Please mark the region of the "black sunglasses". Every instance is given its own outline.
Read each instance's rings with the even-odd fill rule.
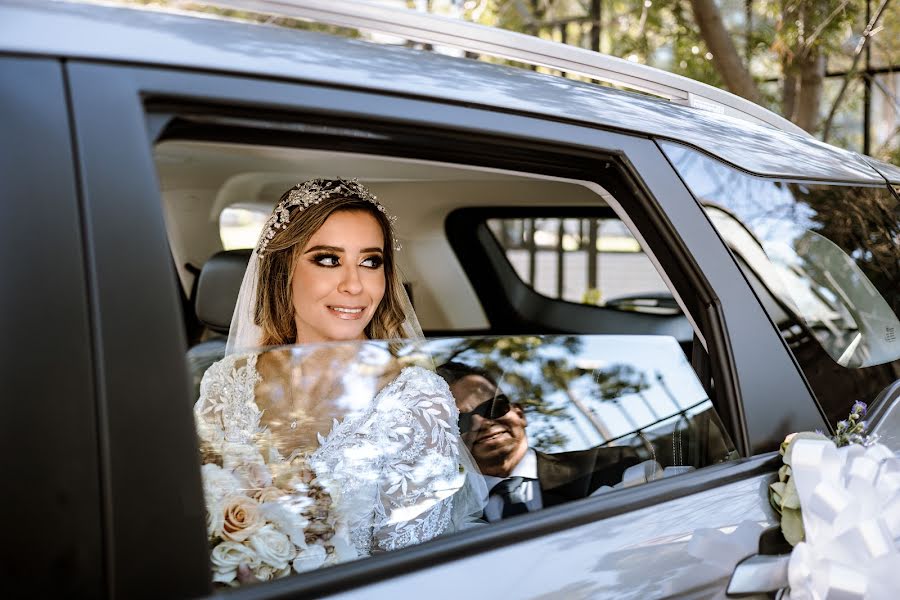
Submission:
[[[508,413],[511,408],[511,403],[507,396],[503,394],[497,394],[495,397],[480,404],[474,410],[467,412],[461,412],[458,419],[459,429],[461,434],[469,432],[472,428],[473,416],[478,415],[485,419],[499,419]]]

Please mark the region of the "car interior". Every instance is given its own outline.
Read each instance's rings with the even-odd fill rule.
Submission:
[[[565,405],[559,417],[577,424],[581,419],[592,433],[572,437],[571,443],[552,443],[536,428],[533,443],[548,450],[572,450],[595,444],[630,445],[647,464],[629,473],[630,482],[639,482],[666,475],[735,458],[734,448],[711,400],[709,377],[697,363],[698,340],[663,273],[624,219],[615,198],[599,184],[476,166],[311,148],[168,138],[155,145],[154,153],[173,262],[180,286],[188,344],[187,355],[196,399],[204,371],[222,357],[233,310],[250,253],[265,220],[283,191],[298,182],[317,177],[359,178],[397,218],[396,231],[403,248],[397,253],[399,270],[427,339],[457,339],[473,363],[497,362],[492,343],[502,339],[523,340],[522,335],[539,336],[552,348],[558,335],[577,334],[558,344],[594,345],[596,336],[647,336],[647,341],[671,339],[676,353],[697,386],[680,399],[657,370],[640,375],[644,388],[613,383],[597,418],[572,398],[575,385],[559,384],[547,393],[546,407],[537,406],[536,418],[553,430],[551,403]],[[619,376],[600,356],[571,358],[594,382]],[[537,370],[548,368],[549,356],[538,352],[529,358]],[[473,341],[489,341],[478,355]],[[520,386],[519,393],[533,395],[534,387]],[[586,268],[600,272],[596,279],[585,275]],[[594,258],[586,250],[587,243],[598,250]],[[523,359],[517,367],[529,370]],[[597,424],[604,419],[617,425]]]
[[[239,257],[250,257],[246,250],[255,243],[255,233],[245,237],[243,248],[224,247],[222,218],[231,208],[257,214],[257,232],[283,190],[302,180],[332,176],[355,177],[368,186],[397,218],[396,228],[404,249],[398,255],[399,266],[426,336],[470,332],[484,334],[566,331],[566,326],[558,322],[558,310],[581,311],[583,304],[536,293],[565,307],[539,317],[527,313],[532,307],[503,288],[520,278],[499,244],[465,237],[469,232],[484,235],[488,219],[561,218],[586,215],[617,219],[605,198],[612,198],[595,184],[571,182],[477,167],[451,165],[405,159],[294,148],[178,140],[158,143],[155,153],[173,260],[188,304],[204,327],[192,329],[191,343],[226,332],[232,308],[224,295],[208,293],[212,286],[236,293],[243,270]],[[629,312],[592,304],[584,333],[637,333],[671,335],[688,345],[692,337],[689,323],[673,310],[658,310],[659,288],[666,286],[656,272],[644,277],[652,288],[644,294],[653,302],[643,307],[633,293],[628,299]],[[488,290],[477,290],[453,246],[488,246],[492,262],[507,262],[490,274],[503,278]],[[479,295],[518,303],[516,314],[505,315],[502,325],[487,316],[496,310]],[[653,269],[651,257],[638,251],[643,270]],[[628,319],[628,326],[606,323],[613,310],[616,319]],[[229,268],[239,281],[229,288]],[[467,231],[462,224],[474,225],[474,231]]]

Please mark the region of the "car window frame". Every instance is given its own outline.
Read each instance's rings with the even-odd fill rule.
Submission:
[[[625,184],[639,199],[653,233],[666,237],[705,308],[704,321],[710,351],[721,371],[716,381],[735,412],[730,417],[738,427],[736,443],[746,457],[771,448],[784,436],[781,431],[763,431],[762,411],[789,415],[782,427],[817,425],[815,406],[789,360],[778,361],[780,334],[765,329],[764,313],[725,248],[655,143],[646,138],[533,116],[386,93],[207,72],[73,60],[67,63],[82,173],[82,188],[91,252],[87,262],[99,289],[94,311],[103,316],[97,328],[104,359],[99,402],[106,412],[103,460],[116,460],[106,475],[113,515],[107,536],[116,552],[109,574],[117,595],[129,592],[202,595],[211,592],[198,465],[184,459],[197,453],[183,355],[186,345],[174,271],[170,260],[151,146],[169,122],[161,105],[253,107],[259,113],[283,111],[346,122],[355,119],[393,129],[404,128],[432,141],[439,132],[460,140],[490,140],[492,150],[522,148],[529,150],[515,156],[517,171],[542,172],[550,150],[596,159],[598,155],[611,157],[622,170]],[[237,592],[262,597],[333,592],[466,555],[644,506],[772,469],[770,455],[718,466],[547,511],[485,531],[461,534],[413,548]],[[765,372],[785,379],[787,396],[797,398],[789,410],[761,401],[764,406],[744,406],[741,402],[764,399],[771,388],[753,375]],[[120,264],[124,223],[141,222],[144,229],[136,242],[128,245],[125,257],[143,278],[138,286]],[[153,512],[173,517],[157,524],[156,532],[167,544],[148,544],[139,537],[147,523],[148,492],[158,503]],[[134,489],[134,463],[152,469],[149,482],[169,491]],[[457,146],[417,157],[460,163]],[[499,164],[501,159],[475,154],[463,164]],[[147,452],[140,442],[166,439],[159,452]],[[132,301],[151,318],[135,325]],[[155,385],[134,388],[133,383],[151,377]],[[108,143],[110,130],[123,137],[121,143]],[[137,333],[142,341],[135,353],[128,355]],[[171,548],[179,548],[179,560],[172,560]],[[141,295],[152,289],[151,303]],[[399,156],[411,149],[396,147]]]

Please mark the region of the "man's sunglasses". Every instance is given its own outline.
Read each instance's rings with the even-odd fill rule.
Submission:
[[[467,412],[461,412],[459,416],[459,429],[461,434],[471,431],[474,415],[478,415],[485,419],[499,419],[508,413],[511,408],[511,403],[507,396],[503,394],[497,394],[495,397],[480,404],[474,410]]]

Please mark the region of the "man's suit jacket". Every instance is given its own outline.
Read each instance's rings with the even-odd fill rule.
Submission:
[[[621,481],[625,469],[641,461],[633,449],[628,447],[594,447],[586,450],[549,454],[536,451],[538,477],[540,485],[543,506],[546,507],[586,497],[603,485],[613,486]]]

